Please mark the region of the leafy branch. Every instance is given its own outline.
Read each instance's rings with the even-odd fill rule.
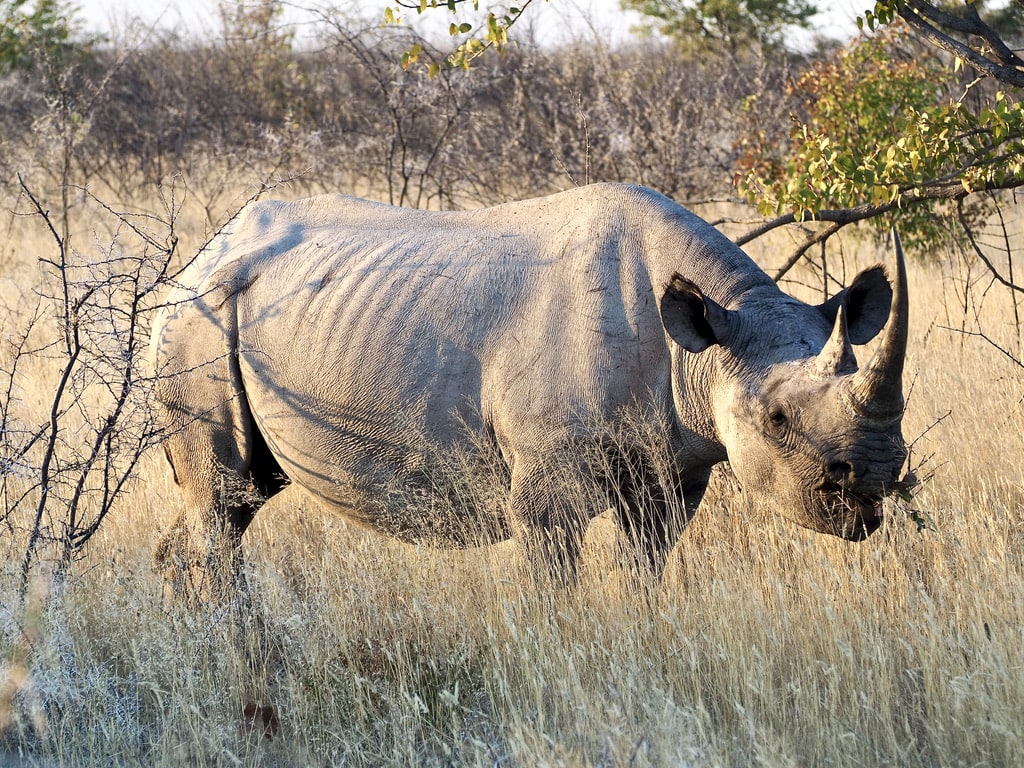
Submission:
[[[862,37],[833,56],[812,66],[789,86],[799,108],[787,135],[770,135],[756,125],[745,142],[736,180],[738,190],[765,216],[774,217],[738,239],[740,245],[781,226],[811,220],[832,225],[810,233],[779,271],[780,277],[810,249],[850,223],[873,220],[898,208],[905,240],[923,248],[933,248],[949,231],[948,219],[968,227],[986,214],[986,199],[978,199],[975,193],[1011,189],[1024,185],[1024,104],[1008,92],[989,88],[986,80],[976,80],[959,88],[948,61],[912,48],[911,30],[897,19],[894,25],[871,37]],[[756,124],[756,105],[750,105],[751,119]]]
[[[476,24],[466,21],[452,21],[448,28],[451,38],[463,38],[462,42],[440,62],[432,61],[426,64],[427,70],[432,79],[443,69],[469,69],[473,61],[490,49],[503,53],[509,42],[509,31],[535,0],[523,0],[522,4],[510,6],[504,13],[487,12],[482,21]],[[399,24],[402,19],[396,8],[412,10],[421,15],[429,10],[445,9],[453,15],[457,14],[459,7],[470,3],[474,11],[479,11],[479,0],[396,0],[396,6],[388,6],[384,12],[385,24]],[[406,69],[418,63],[424,52],[422,44],[416,43],[403,53],[401,60],[402,67]]]
[[[966,188],[957,180],[937,180],[903,189],[894,199],[879,203],[867,203],[847,208],[828,209],[801,213],[789,212],[770,219],[736,238],[736,244],[742,246],[774,230],[782,227],[805,222],[822,222],[831,225],[819,230],[810,231],[803,242],[794,250],[773,276],[777,280],[786,274],[813,246],[825,241],[847,225],[874,220],[896,210],[905,211],[914,205],[940,201],[957,202],[960,222],[966,227],[970,224],[971,216],[964,211],[963,202],[975,192]],[[1003,179],[1000,183],[987,186],[984,190],[989,192],[1016,188],[1024,185],[1024,174]]]

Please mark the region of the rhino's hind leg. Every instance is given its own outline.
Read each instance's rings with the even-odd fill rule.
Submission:
[[[209,456],[201,460],[186,459],[184,450],[175,450],[175,439],[167,441],[166,450],[182,493],[184,503],[181,511],[167,532],[158,543],[155,553],[158,568],[163,572],[175,596],[197,601],[212,597],[219,601],[227,599],[242,582],[240,538],[258,508],[255,499],[248,500],[243,478],[231,468],[219,464]]]
[[[164,449],[182,496],[181,512],[157,547],[156,558],[174,589],[201,598],[212,591],[219,599],[230,598],[243,583],[240,539],[264,500],[285,485],[282,476],[254,422],[242,380],[236,350],[239,333],[235,311],[235,285],[232,275],[211,276],[211,288],[182,302],[168,305],[168,314],[156,323],[153,336],[154,364],[157,377],[156,393],[166,434]]]
[[[195,419],[167,438],[164,449],[183,497],[182,510],[156,548],[155,557],[176,596],[198,601],[210,596],[221,603],[245,591],[241,537],[264,502],[285,487],[288,482],[258,431],[250,421],[245,430],[221,430],[213,419]]]

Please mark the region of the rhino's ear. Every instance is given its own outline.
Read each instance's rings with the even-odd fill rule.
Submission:
[[[888,319],[892,296],[892,289],[883,266],[876,266],[860,272],[848,287],[838,293],[818,307],[833,325],[838,308],[842,304],[846,309],[850,342],[859,345],[867,343],[877,335]]]
[[[671,338],[683,348],[691,352],[700,352],[715,344],[721,343],[726,337],[730,320],[728,311],[703,294],[695,284],[675,272],[666,288],[660,302],[662,321]]]

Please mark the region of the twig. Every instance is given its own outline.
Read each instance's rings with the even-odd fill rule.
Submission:
[[[958,202],[957,211],[959,221],[971,244],[975,253],[978,257],[986,266],[994,278],[1005,287],[1009,288],[1013,291],[1024,293],[1024,288],[1003,277],[988,258],[977,242],[973,232],[966,219],[963,209],[963,199]]]
[[[938,327],[944,330],[950,331],[964,336],[980,338],[1005,356],[1018,367],[1024,368],[1024,363],[982,331],[972,331],[939,325]]]

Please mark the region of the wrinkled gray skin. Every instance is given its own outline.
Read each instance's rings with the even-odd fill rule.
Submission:
[[[857,541],[880,525],[882,497],[896,484],[906,453],[901,433],[901,376],[906,343],[906,285],[900,253],[895,295],[881,266],[863,271],[845,291],[818,307],[789,297],[737,247],[701,219],[655,192],[634,186],[596,185],[485,210],[440,213],[404,210],[341,196],[253,204],[185,270],[153,330],[152,352],[169,431],[164,448],[184,497],[184,512],[157,549],[168,569],[211,560],[220,542],[238,565],[239,539],[263,500],[293,481],[343,517],[409,540],[456,546],[513,535],[523,540],[534,563],[571,579],[586,522],[613,502],[637,560],[657,575],[682,526],[699,505],[713,465],[728,459],[745,492],[802,526]],[[508,498],[439,526],[431,490],[431,458],[481,446],[499,456]],[[668,437],[669,469],[643,466],[643,451],[624,444],[622,422],[640,413]],[[608,493],[584,513],[560,489],[589,484]],[[859,371],[851,345],[869,342],[885,325],[884,339],[868,366]],[[596,445],[605,462],[576,460]]]

